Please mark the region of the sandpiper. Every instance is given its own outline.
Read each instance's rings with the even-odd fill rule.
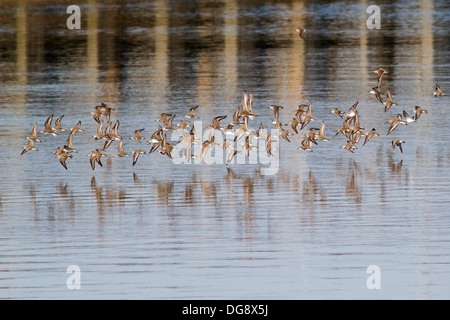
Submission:
[[[259,116],[255,113],[254,113],[252,108],[253,104],[253,93],[251,93],[247,95],[246,91],[244,90],[243,96],[241,102],[241,109],[239,115],[241,117],[249,117],[250,119],[254,119],[254,117]]]
[[[184,129],[188,127],[190,127],[190,125],[184,120],[183,120],[178,123],[177,124],[178,130],[181,132],[183,132]]]
[[[279,122],[279,113],[280,109],[282,109],[285,107],[278,105],[270,105],[269,108],[273,110],[273,112],[274,118],[272,123],[275,124]]]
[[[22,155],[27,152],[31,150],[36,151],[38,151],[38,148],[34,146],[34,144],[33,140],[30,140],[29,138],[28,143],[23,149],[21,153],[21,155]]]
[[[194,137],[189,134],[191,133],[182,131],[182,135],[180,138],[180,142],[183,143],[183,157],[188,160],[192,158],[193,155],[191,151]],[[224,151],[226,148],[226,146],[224,146]],[[226,143],[229,140],[225,140]]]
[[[266,140],[264,150],[266,151],[269,156],[273,156],[272,151],[273,150],[272,145],[272,139],[274,136],[273,134],[269,133],[268,135],[267,133]]]
[[[352,153],[354,153],[354,151],[352,150],[356,149],[356,147],[354,143],[350,140],[348,140],[346,144],[340,147]]]
[[[387,89],[386,94],[386,101],[382,103],[385,105],[385,112],[389,110],[391,106],[397,106],[398,104],[393,101],[391,93],[389,89]]]
[[[381,68],[377,68],[379,69],[372,71],[377,74],[377,80],[379,88],[381,86],[381,82],[383,75],[389,73],[386,70],[380,67]]]
[[[447,94],[443,92],[438,84],[436,84],[435,91],[434,90],[433,94],[435,97],[440,96],[446,96]]]
[[[375,87],[373,87],[372,90],[369,91],[369,93],[374,95],[379,102],[383,104],[384,103],[381,97],[381,92],[379,91],[379,87],[377,86]]]
[[[234,141],[236,141],[240,139],[244,134],[246,134],[250,133],[250,130],[248,128],[248,117],[244,117],[243,120],[243,122],[240,127],[235,130],[235,136]]]
[[[375,131],[377,130],[374,128],[372,128],[372,130],[366,133],[365,138],[363,145],[364,145],[374,136],[379,136],[379,133]]]
[[[105,116],[107,122],[111,121],[110,120],[111,111],[116,109],[109,107],[104,103],[102,102],[99,107],[101,112],[103,116]]]
[[[101,106],[95,106],[94,112],[93,110],[90,114],[93,115],[93,119],[98,123],[100,123],[100,118],[102,115]]]
[[[309,102],[309,103],[306,114],[303,118],[301,126],[300,130],[301,129],[305,128],[310,121],[314,121],[316,120],[312,115],[312,102]]]
[[[84,129],[81,128],[81,121],[78,121],[76,125],[74,127],[70,128],[71,133],[75,134],[76,132],[81,131],[79,132],[84,132]]]
[[[154,121],[159,122],[160,122],[164,124],[165,125],[167,125],[168,118],[166,118],[172,116],[172,114],[166,113],[161,113],[160,118],[159,118]]]
[[[392,132],[397,128],[399,124],[402,124],[407,125],[407,121],[403,120],[401,114],[397,114],[397,117],[393,119],[387,121],[391,123],[391,125],[387,133],[388,136],[391,132]]]
[[[132,165],[133,166],[135,165],[140,155],[141,154],[145,154],[146,152],[142,150],[138,149],[137,150],[133,150],[132,152],[133,156],[133,160]]]
[[[55,125],[51,128],[55,131],[66,131],[66,129],[62,127],[61,122],[61,121],[64,116],[65,115],[62,115],[55,120]]]
[[[53,118],[53,114],[51,114],[46,120],[44,124],[44,129],[40,131],[40,133],[54,135],[52,136],[57,136],[58,134],[58,132],[54,130],[51,124]]]
[[[30,136],[27,137],[27,140],[31,140],[39,142],[42,142],[40,141],[42,140],[38,139],[37,134],[37,128],[38,126],[36,121],[31,131]]]
[[[96,169],[95,168],[95,163],[97,162],[100,166],[104,166],[103,165],[101,161],[101,157],[104,156],[105,156],[100,149],[96,149],[96,150],[89,153],[88,156],[90,156],[90,162],[92,170]]]
[[[282,138],[288,142],[290,142],[290,139],[287,137],[294,135],[293,133],[284,128],[283,129],[280,123],[279,125],[277,125],[278,130],[279,128],[279,133]]]
[[[323,120],[320,127],[318,133],[316,133],[315,138],[317,140],[326,141],[330,141],[330,139],[326,138],[325,135],[325,124]]]
[[[231,150],[227,150],[227,158],[226,163],[227,165],[230,164],[234,156],[238,153],[240,152],[234,149]]]
[[[400,151],[402,153],[403,153],[402,148],[402,143],[405,143],[405,141],[401,140],[392,140],[391,143],[394,150],[396,146]]]
[[[303,28],[300,27],[296,29],[296,31],[299,35],[299,37],[304,40],[305,40],[305,34],[306,30]]]
[[[200,163],[202,163],[205,156],[209,149],[213,147],[215,144],[215,136],[210,136],[209,140],[207,140],[203,142],[202,147],[200,158]]]
[[[140,143],[141,143],[141,141],[139,141],[145,139],[145,137],[141,135],[141,132],[145,130],[143,127],[142,129],[138,129],[134,131],[134,137],[133,135],[130,139],[134,140]]]
[[[416,119],[412,117],[404,110],[403,111],[403,115],[404,119],[407,123],[411,123],[416,121]]]
[[[130,155],[130,154],[125,152],[124,150],[123,143],[123,139],[120,139],[118,145],[118,153],[114,156],[117,157],[125,157]]]
[[[97,133],[92,137],[96,140],[100,139],[104,139],[105,137],[105,135],[103,133],[103,126],[104,124],[103,120],[101,120],[97,123],[99,123],[97,129]]]
[[[359,101],[356,101],[349,109],[347,113],[344,113],[344,115],[347,119],[348,120],[352,120],[355,116],[357,111],[357,107],[359,103]]]
[[[72,159],[72,155],[66,152],[60,152],[62,153],[58,153],[56,156],[59,160],[62,166],[67,170],[66,160],[68,159]]]
[[[423,109],[419,106],[415,106],[415,109],[413,111],[415,120],[418,120],[421,114],[424,113],[426,114],[427,112],[427,110]]]
[[[67,139],[66,140],[66,145],[64,147],[68,150],[72,152],[78,152],[78,151],[74,149],[73,144],[73,140],[74,132],[76,131],[71,131],[69,134]]]
[[[301,121],[296,117],[295,117],[288,123],[296,134],[298,134],[298,130],[297,128],[300,124],[301,126]]]
[[[197,105],[189,109],[188,113],[184,116],[187,118],[197,118],[195,119],[199,118],[199,117],[195,115],[195,111],[199,106]]]
[[[313,151],[313,141],[307,137],[301,141],[301,146],[296,149],[300,149],[305,150],[311,152]]]
[[[164,127],[163,128],[164,131],[173,131],[176,129],[173,126],[173,119],[174,119],[176,115],[174,114],[172,114],[167,120]]]
[[[341,110],[337,108],[335,108],[331,110],[331,113],[338,115],[342,120],[344,114],[346,113]]]
[[[240,110],[238,106],[232,116],[233,120],[234,121],[230,122],[229,126],[233,127],[233,126],[242,124],[241,120],[240,119]]]
[[[171,153],[173,149],[173,145],[167,142],[167,136],[164,134],[163,138],[161,142],[161,149],[158,151],[162,154],[163,154],[167,155],[170,158],[172,159],[172,157]]]

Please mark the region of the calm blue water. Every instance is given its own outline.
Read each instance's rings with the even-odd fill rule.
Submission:
[[[381,30],[366,29],[368,3],[347,1],[328,2],[292,2],[228,1],[176,3],[131,1],[81,2],[81,30],[66,29],[66,4],[24,2],[20,5],[8,2],[0,3],[1,26],[0,101],[0,299],[447,299],[450,294],[450,234],[448,114],[449,97],[433,97],[436,82],[449,93],[449,8],[444,1],[381,3]],[[97,126],[90,113],[102,101],[115,108],[110,120],[119,120],[126,152],[139,148],[149,152],[148,139],[159,123],[154,121],[164,112],[175,113],[174,124],[182,120],[190,107],[200,105],[196,112],[204,129],[217,115],[228,115],[222,124],[229,124],[245,90],[254,94],[253,110],[259,115],[248,124],[255,131],[261,121],[268,130],[274,129],[271,104],[281,104],[280,121],[290,122],[298,105],[312,101],[315,120],[307,128],[318,127],[323,120],[329,142],[319,141],[313,152],[298,149],[308,128],[290,137],[291,143],[280,138],[277,156],[272,159],[273,174],[263,174],[268,165],[257,159],[254,163],[178,164],[160,153],[142,154],[134,167],[130,157],[116,158],[117,142],[107,148],[102,167],[90,168],[88,153],[104,144],[93,139]],[[40,135],[39,150],[20,155],[35,121],[42,130],[45,119],[53,113],[56,118],[63,114],[62,126],[71,128],[80,120],[85,132],[78,132],[73,139],[76,150],[65,171],[51,152],[66,141],[67,131],[56,137]],[[357,101],[362,126],[368,131],[374,127],[381,134],[351,153],[341,148],[347,138],[335,134],[343,120],[330,112],[334,107],[347,111]],[[384,76],[382,91],[389,88],[397,104],[388,111],[368,91],[377,84],[373,70],[381,66],[390,72]],[[416,104],[429,111],[414,123],[402,126],[387,136],[388,121],[406,109],[410,114]],[[73,264],[80,268],[80,289],[69,289],[67,268]],[[368,289],[368,266],[378,265],[380,289]],[[403,153],[391,147],[391,139],[404,139]],[[146,138],[142,143],[129,139],[139,127]],[[301,40],[295,30],[300,25],[307,29],[306,40]]]

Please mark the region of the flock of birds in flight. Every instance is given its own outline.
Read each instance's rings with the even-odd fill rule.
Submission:
[[[278,135],[267,132],[261,122],[257,131],[249,128],[249,121],[259,116],[253,110],[253,93],[248,94],[244,91],[241,102],[233,114],[233,120],[226,127],[220,123],[228,116],[224,115],[213,117],[211,125],[207,126],[211,133],[206,141],[198,141],[194,131],[195,126],[189,124],[184,119],[174,126],[173,121],[176,115],[171,113],[163,113],[156,121],[161,123],[148,140],[151,147],[148,153],[158,152],[171,158],[174,145],[167,140],[167,132],[178,130],[182,134],[179,142],[183,144],[183,157],[189,159],[195,157],[192,151],[192,144],[201,144],[200,164],[202,163],[207,152],[218,145],[214,133],[218,130],[228,135],[233,135],[233,139],[225,139],[222,148],[227,154],[226,164],[230,163],[235,155],[239,152],[230,141],[236,142],[245,136],[241,151],[248,157],[251,149],[257,147],[252,142],[252,137],[265,140],[264,149],[269,156],[273,156],[272,140],[278,136],[290,143],[289,136],[298,135],[300,130],[305,129],[311,121],[316,121],[313,115],[313,106],[311,102],[307,104],[300,104],[294,112],[292,120],[287,123],[280,121],[280,110],[285,107],[278,105],[270,105],[269,108],[273,110],[273,123],[278,130]],[[119,120],[111,122],[111,113],[114,109],[101,102],[91,113],[98,126],[96,134],[91,137],[95,140],[105,140],[103,148],[97,148],[88,154],[92,171],[97,164],[103,166],[101,158],[106,155],[105,151],[113,142],[117,140],[117,150],[116,157],[126,157],[132,155],[132,167],[136,164],[140,155],[148,152],[138,148],[129,153],[125,152],[123,138],[119,133]],[[342,126],[336,131],[335,136],[342,133],[347,139],[347,143],[340,147],[353,153],[362,137],[364,137],[363,146],[375,136],[381,135],[374,129],[367,131],[361,126],[357,100],[346,113],[340,109],[336,108],[330,111],[344,120]],[[72,153],[78,152],[74,147],[74,137],[77,132],[85,132],[81,127],[81,120],[76,125],[70,129],[65,145],[56,149],[52,152],[59,160],[62,166],[67,170],[66,160],[73,158]],[[383,76],[388,73],[385,69],[379,68],[373,72],[377,74],[377,85],[369,92],[383,105],[385,113],[393,106],[397,106],[389,89],[385,90],[385,99],[383,100],[381,89]],[[330,141],[325,135],[325,124],[323,120],[319,128],[309,128],[308,132],[304,134],[301,145],[297,148],[311,152],[318,141]],[[406,111],[397,114],[395,118],[388,120],[390,125],[386,135],[388,135],[401,125],[407,125],[418,120],[421,115],[428,111],[416,105],[412,116]],[[68,131],[61,124],[64,114],[56,119],[53,125],[53,113],[44,122],[44,128],[39,133],[56,137],[61,132]],[[33,142],[41,142],[38,136],[38,125],[36,121],[27,139],[29,143],[22,149],[21,156],[29,151],[38,151]],[[143,128],[135,130],[132,139],[140,143],[146,139],[142,134]],[[190,119],[200,118],[195,114],[198,105],[189,109],[184,117]],[[402,152],[402,145],[405,141],[395,138],[391,142],[393,149],[397,148]],[[437,83],[433,96],[446,96]],[[303,40],[305,30],[300,28],[296,30]],[[292,131],[285,128],[288,124]]]

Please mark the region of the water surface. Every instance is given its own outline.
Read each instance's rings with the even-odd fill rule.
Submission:
[[[449,297],[449,191],[448,98],[432,96],[436,83],[449,92],[449,6],[443,1],[380,3],[382,22],[380,31],[366,28],[367,1],[285,1],[270,3],[259,1],[81,1],[81,30],[68,30],[66,4],[56,1],[0,1],[1,96],[0,101],[0,297],[6,299],[405,299],[445,299]],[[240,102],[244,90],[254,93],[254,111],[260,115],[249,123],[256,130],[261,122],[269,129],[273,128],[271,104],[282,104],[281,121],[288,122],[299,104],[313,102],[315,121],[311,128],[325,121],[329,142],[319,142],[312,153],[297,149],[307,129],[279,143],[279,167],[275,174],[262,174],[262,163],[232,164],[178,164],[159,153],[143,154],[133,168],[130,158],[105,157],[102,167],[91,170],[87,154],[104,143],[93,139],[97,126],[90,113],[101,101],[113,106],[112,121],[119,119],[126,151],[140,147],[148,152],[150,145],[128,139],[140,127],[147,138],[158,127],[156,120],[162,112],[175,113],[177,122],[193,105],[199,105],[197,113],[205,127],[216,115],[227,115],[226,124]],[[51,152],[65,142],[67,132],[55,137],[43,136],[37,150],[19,156],[35,121],[41,130],[46,117],[64,115],[62,124],[70,129],[80,120],[85,131],[75,134],[76,150],[65,171]],[[343,121],[329,110],[337,107],[347,111],[357,100],[362,125],[368,130],[375,127],[380,135],[351,153],[341,148],[347,138],[334,134]],[[377,83],[373,70],[381,66],[389,71],[382,84],[390,89],[398,105],[388,111],[367,92]],[[401,127],[387,137],[388,120],[405,109],[410,113],[416,104],[428,110],[417,122]],[[66,268],[76,264],[81,269],[81,290],[68,290]],[[369,265],[378,265],[381,271],[381,289],[367,289]],[[404,139],[403,153],[391,148],[391,139]],[[304,42],[294,30],[303,25],[308,31]],[[112,156],[117,152],[114,144],[106,152]]]

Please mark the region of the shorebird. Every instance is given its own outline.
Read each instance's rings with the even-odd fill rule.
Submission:
[[[227,150],[227,158],[226,163],[227,165],[230,164],[234,156],[238,153],[240,152],[234,149],[231,150]]]
[[[101,106],[95,106],[94,112],[93,110],[90,114],[93,115],[93,119],[98,123],[100,123],[100,118],[102,115]]]
[[[152,153],[158,149],[161,146],[163,139],[162,131],[163,132],[161,125],[159,128],[154,132],[149,140],[149,143],[153,144],[149,152],[150,153]]]
[[[30,140],[29,138],[28,143],[23,149],[21,153],[21,155],[22,155],[27,152],[31,150],[36,151],[38,151],[38,148],[34,146],[34,144],[33,140]]]
[[[244,117],[243,120],[243,122],[240,127],[235,130],[235,136],[234,141],[236,141],[240,139],[244,134],[248,134],[251,132],[248,128],[248,117]]]
[[[61,121],[64,116],[65,115],[62,115],[55,120],[55,124],[52,128],[53,130],[58,132],[59,131],[66,131],[66,129],[62,127],[61,122]]]
[[[207,128],[212,129],[223,130],[224,128],[220,123],[220,121],[228,117],[225,115],[222,116],[217,116],[212,119],[212,125],[207,126]]]
[[[118,145],[118,153],[114,156],[117,157],[125,157],[130,155],[130,154],[125,152],[124,150],[123,143],[123,139],[120,139]]]
[[[389,89],[387,89],[386,94],[386,101],[382,103],[385,105],[385,112],[389,110],[391,106],[397,106],[398,104],[393,101],[391,93]]]
[[[338,115],[342,120],[344,114],[346,113],[341,110],[337,108],[335,108],[331,110],[331,113]]]
[[[62,153],[64,152],[68,153],[70,151],[68,150],[63,147],[59,147],[53,151],[53,153],[56,157],[57,156]]]
[[[435,97],[440,96],[446,96],[447,94],[443,92],[438,84],[436,84],[435,91],[434,90],[433,94]]]
[[[74,132],[76,131],[71,131],[69,134],[67,139],[66,140],[66,145],[63,147],[67,150],[71,152],[78,152],[78,151],[74,149],[73,144],[73,140]]]
[[[122,139],[120,135],[119,137],[118,130],[120,124],[119,120],[116,120],[116,121],[112,127],[109,125],[112,123],[108,123],[107,129],[105,129],[105,137],[106,141],[104,145],[103,150],[105,150],[113,141]],[[109,129],[110,127],[110,130],[106,130]]]
[[[190,125],[184,120],[180,121],[177,125],[179,131],[180,129],[180,132],[184,132],[183,131],[186,127],[190,127]]]
[[[240,110],[238,106],[232,116],[233,120],[234,121],[230,122],[229,126],[231,126],[231,128],[235,126],[236,125],[242,124],[241,120],[240,119]]]
[[[264,139],[266,136],[265,129],[264,131],[264,126],[262,122],[261,121],[257,132],[256,133],[256,139]]]
[[[74,127],[70,128],[71,133],[75,134],[76,132],[81,131],[79,132],[84,132],[84,129],[81,129],[81,121],[78,121],[76,125]]]
[[[282,109],[285,107],[278,105],[270,105],[269,108],[273,110],[274,119],[273,119],[272,123],[275,124],[279,122],[279,113],[280,109]]]
[[[400,151],[402,153],[403,153],[402,148],[402,143],[405,143],[405,141],[401,140],[392,140],[391,143],[394,150],[396,146]]]
[[[300,149],[311,152],[313,151],[313,141],[307,137],[301,141],[301,146],[296,149]]]
[[[186,132],[182,131],[182,135],[180,138],[180,142],[184,143],[183,144],[183,157],[187,159],[193,158],[192,157],[193,155],[191,151],[194,137],[188,132]],[[226,143],[229,140],[225,140]],[[226,146],[224,149],[225,150]]]
[[[384,103],[381,97],[381,92],[379,91],[379,87],[377,86],[375,87],[373,87],[372,90],[369,91],[369,93],[374,95],[379,102],[383,104]]]
[[[58,134],[58,132],[54,130],[51,124],[53,118],[53,114],[51,114],[46,120],[44,124],[44,129],[40,131],[40,133],[54,135],[52,136],[57,136]]]
[[[167,125],[168,118],[166,118],[172,116],[172,114],[166,113],[161,113],[160,118],[159,118],[154,121],[159,122],[160,122],[164,124],[165,125]]]
[[[308,107],[308,104],[301,104],[299,105],[298,105],[297,109],[294,110],[294,114],[295,118],[297,118],[301,123],[301,119],[302,115],[306,113],[308,111],[304,109],[306,108],[304,107]]]
[[[344,113],[345,117],[349,120],[353,119],[356,115],[357,111],[357,107],[359,103],[359,101],[356,101],[349,109],[347,113]]]
[[[353,120],[353,126],[351,128],[352,131],[355,132],[361,131],[365,129],[365,128],[360,125],[359,118],[359,114],[356,110],[355,115],[352,120]]]
[[[407,125],[407,121],[403,120],[401,114],[397,114],[397,117],[393,119],[387,121],[392,124],[391,125],[387,133],[388,136],[391,132],[392,132],[397,128],[399,124],[402,124]]]
[[[354,153],[354,151],[352,150],[356,149],[356,147],[354,143],[350,140],[348,140],[346,144],[340,147],[350,152]]]
[[[145,138],[145,137],[141,135],[141,132],[145,130],[145,129],[141,128],[143,129],[138,129],[134,131],[134,137],[133,135],[130,139],[134,140],[140,143],[142,142],[140,140],[146,139]]]
[[[350,122],[353,119],[348,117],[345,119],[344,119],[342,127],[337,130],[335,136],[336,136],[340,133],[347,137],[348,137],[348,133],[351,131]]]
[[[404,119],[406,122],[407,123],[411,123],[416,121],[416,119],[412,117],[404,110],[403,111],[403,115]]]
[[[301,125],[302,124],[300,120],[296,117],[295,117],[288,123],[296,134],[298,134],[298,131],[297,126]]]
[[[296,29],[296,31],[299,35],[299,37],[304,40],[305,40],[305,34],[306,30],[303,28],[300,27]]]
[[[381,86],[381,82],[383,75],[388,73],[385,69],[381,68],[377,68],[379,69],[372,71],[377,74],[377,80],[379,88]]]
[[[269,156],[273,156],[272,151],[272,139],[274,136],[273,134],[269,133],[268,135],[267,133],[266,140],[264,150],[266,151]]]
[[[96,150],[89,153],[88,156],[90,156],[90,162],[92,170],[96,169],[95,168],[95,163],[97,162],[100,166],[104,166],[103,165],[101,161],[101,157],[105,155],[105,153],[104,155],[100,149],[96,149]]]
[[[97,123],[99,123],[97,129],[97,133],[92,137],[96,140],[105,138],[105,135],[103,133],[103,127],[104,123],[103,120],[101,120]]]
[[[251,93],[247,95],[246,91],[244,90],[243,96],[241,102],[241,109],[239,115],[239,117],[249,117],[250,119],[254,119],[254,117],[259,116],[255,113],[254,113],[252,108],[253,104],[253,93]]]
[[[199,118],[199,117],[195,115],[195,111],[199,106],[197,105],[189,109],[188,113],[184,116],[187,118],[197,118],[195,119]]]
[[[66,160],[68,159],[72,159],[72,155],[66,152],[61,152],[56,155],[56,156],[59,160],[62,166],[67,170]]]
[[[170,116],[167,120],[164,127],[163,128],[164,131],[173,131],[176,129],[173,126],[172,122],[176,115],[174,114]]]
[[[309,102],[309,103],[306,114],[303,118],[301,126],[300,130],[301,129],[305,128],[310,121],[314,121],[316,120],[312,115],[312,102]]]
[[[212,136],[209,138],[210,139],[203,142],[202,147],[200,158],[200,163],[202,163],[205,156],[209,149],[213,147],[215,144],[215,136]]]
[[[132,165],[133,166],[135,165],[140,155],[141,154],[145,154],[146,152],[142,150],[138,149],[137,150],[133,150],[132,152],[133,156],[133,160]]]
[[[328,141],[330,141],[330,139],[326,138],[325,135],[325,124],[323,120],[319,129],[319,131],[315,136],[315,140]]]
[[[109,107],[104,103],[102,102],[99,107],[100,110],[103,116],[105,116],[107,122],[111,121],[110,120],[111,111],[114,110],[116,110],[111,107]]]
[[[379,133],[375,131],[377,130],[374,128],[372,128],[372,130],[366,133],[365,138],[363,145],[364,145],[374,136],[379,136]]]
[[[38,139],[37,134],[37,122],[35,122],[31,131],[30,136],[29,136],[25,139],[30,140],[31,140],[39,142],[42,142],[40,141],[42,140]]]
[[[173,149],[173,145],[167,142],[167,136],[164,134],[163,138],[161,142],[161,149],[158,151],[162,154],[166,155],[170,158],[172,159],[172,157],[171,153]]]
[[[415,108],[412,112],[414,113],[414,116],[415,120],[418,120],[421,114],[424,113],[426,114],[427,112],[427,110],[423,109],[419,106],[415,106]]]

